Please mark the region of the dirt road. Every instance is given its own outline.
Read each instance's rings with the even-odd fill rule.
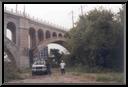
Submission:
[[[30,75],[28,78],[21,80],[14,80],[7,83],[84,83],[95,82],[95,77],[87,78],[83,78],[77,75],[73,75],[67,72],[65,75],[61,75],[60,71],[58,70],[60,69],[56,69],[52,70],[52,72],[51,76],[49,75],[40,75],[34,76]]]

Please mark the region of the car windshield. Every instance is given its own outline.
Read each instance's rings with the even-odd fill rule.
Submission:
[[[45,65],[45,61],[38,61],[33,64],[37,65]]]

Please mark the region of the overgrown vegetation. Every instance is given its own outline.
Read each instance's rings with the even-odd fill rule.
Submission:
[[[93,69],[89,69],[88,67],[88,69],[84,69],[78,66],[79,67],[66,68],[66,73],[67,71],[69,75],[70,74],[74,76],[78,76],[83,82],[84,80],[91,81],[89,80],[96,82],[118,82],[123,83],[124,79],[123,73],[117,72],[115,72],[109,69],[108,70],[106,69],[98,69],[100,68],[96,69],[98,68]],[[94,71],[89,71],[92,70]]]
[[[59,65],[61,61],[63,58],[62,59],[63,54],[58,51],[60,50],[56,49],[50,49],[50,52],[52,56],[50,59],[51,59],[52,67],[59,67]]]
[[[119,73],[106,73],[108,74],[104,73],[106,74],[97,74],[96,77],[96,81],[109,82],[109,81],[118,82],[123,82],[124,81],[123,74]]]
[[[58,52],[60,51],[57,49],[50,49],[50,53],[55,57],[52,58],[56,60],[54,61],[58,63],[56,64],[59,64],[61,59],[62,54]]]
[[[109,10],[110,11],[103,9],[95,9],[93,10],[82,16],[81,15],[78,22],[77,22],[75,27],[71,29],[69,33],[67,33],[67,36],[70,38],[67,40],[70,53],[71,53],[70,58],[66,58],[68,59],[68,65],[72,67],[73,66],[82,66],[81,69],[90,69],[87,71],[93,72],[97,72],[100,68],[101,70],[106,69],[110,69],[114,71],[123,71],[123,31],[123,23],[122,25],[123,17],[123,13],[122,15],[123,10],[122,8],[118,14],[116,14],[116,15]]]
[[[4,82],[8,82],[8,81],[20,79],[24,79],[30,76],[31,74],[31,69],[29,68],[24,69],[20,70],[11,62],[4,62]],[[23,75],[22,76],[22,74],[23,74]],[[28,74],[29,74],[29,75],[28,76]]]
[[[4,82],[5,82],[16,79],[21,79],[19,75],[19,71],[15,66],[14,64],[6,62],[4,62]]]

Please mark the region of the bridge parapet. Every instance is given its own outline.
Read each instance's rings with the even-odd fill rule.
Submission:
[[[26,13],[19,11],[15,11],[12,9],[10,9],[6,7],[4,7],[4,12],[7,13],[17,16],[25,18],[38,23],[43,24],[47,26],[51,26],[52,27],[60,30],[66,32],[67,30],[67,29],[59,25],[55,24],[52,23],[45,20],[40,19],[33,16],[33,17]]]

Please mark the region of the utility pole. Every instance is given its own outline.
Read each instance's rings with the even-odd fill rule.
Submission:
[[[81,14],[83,17],[83,8],[81,4]]]
[[[18,5],[16,3],[16,12],[17,14],[17,9]]]
[[[25,3],[24,5],[24,12],[23,13],[25,17]]]
[[[72,9],[72,25],[74,29],[74,14]]]

